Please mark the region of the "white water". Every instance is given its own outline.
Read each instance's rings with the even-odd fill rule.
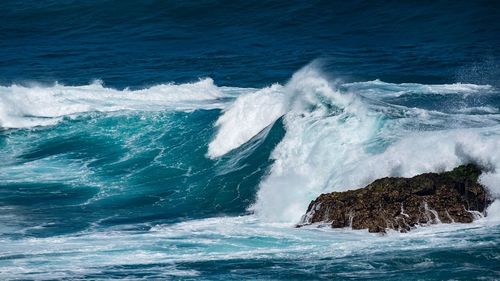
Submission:
[[[240,146],[248,141],[269,125],[273,123],[280,117],[287,112],[286,97],[283,87],[277,84],[270,87],[255,91],[245,95],[240,96],[224,113],[217,121],[218,132],[214,140],[209,144],[208,151],[208,156],[214,158],[220,156]]]
[[[480,251],[485,246],[494,247],[496,241],[487,241],[488,233],[496,229],[488,221],[481,219],[471,224],[451,224],[418,228],[409,233],[390,232],[384,236],[373,235],[364,230],[354,231],[347,229],[315,228],[317,227],[290,228],[287,224],[266,223],[253,216],[223,217],[188,221],[175,224],[159,225],[153,227],[148,231],[128,231],[119,229],[94,232],[89,232],[51,237],[28,238],[17,240],[0,238],[0,256],[7,257],[0,261],[0,279],[30,279],[41,280],[69,278],[83,278],[94,275],[101,276],[114,270],[133,275],[136,272],[145,272],[138,265],[149,266],[148,272],[161,279],[168,279],[179,276],[194,277],[204,273],[187,267],[182,263],[210,262],[235,264],[236,268],[242,260],[285,260],[297,267],[317,269],[323,266],[332,266],[331,262],[340,265],[348,271],[360,269],[360,264],[370,269],[373,257],[379,257],[378,262],[387,265],[380,270],[395,270],[394,259],[402,259],[409,254],[424,249],[430,249],[434,251],[448,250],[451,244],[455,251],[465,249]],[[407,268],[407,270],[418,270],[418,268]],[[479,243],[477,239],[486,239]]]
[[[56,124],[64,116],[96,111],[101,112],[106,112],[124,110],[159,110],[170,108],[177,110],[190,110],[198,108],[218,108],[222,106],[218,101],[223,96],[222,89],[214,85],[213,80],[208,78],[194,83],[180,84],[163,84],[140,90],[118,90],[110,88],[106,88],[98,81],[88,85],[80,86],[66,86],[57,84],[49,87],[37,86],[28,87],[13,85],[8,87],[0,86],[0,128],[24,128],[36,126],[43,126]]]
[[[208,148],[208,157],[217,158],[241,146],[282,116],[286,134],[271,156],[275,161],[267,177],[261,182],[256,202],[251,208],[263,221],[297,223],[310,201],[321,193],[362,187],[377,178],[388,176],[410,176],[424,172],[448,170],[460,164],[472,161],[491,169],[480,178],[496,197],[500,197],[500,115],[496,105],[461,105],[449,113],[390,104],[385,100],[414,95],[456,95],[466,97],[477,95],[489,95],[497,93],[493,86],[468,84],[426,85],[409,83],[397,84],[374,81],[343,84],[332,82],[313,66],[307,66],[293,75],[290,81],[284,85],[276,84],[262,89],[217,87],[210,78],[187,84],[164,84],[140,90],[118,90],[105,87],[99,82],[84,86],[65,86],[57,84],[50,87],[0,86],[0,128],[22,128],[55,124],[65,117],[93,111],[142,110],[185,110],[219,108],[224,110],[216,123],[216,133]]]
[[[491,191],[496,198],[500,196],[500,119],[493,107],[486,108],[488,115],[467,115],[463,107],[454,114],[386,104],[384,98],[416,93],[421,94],[454,94],[464,96],[490,94],[494,92],[493,87],[486,85],[460,84],[441,85],[393,84],[377,81],[337,85],[333,84],[311,65],[296,73],[285,86],[275,85],[255,93],[243,95],[227,108],[217,122],[218,133],[209,146],[209,156],[216,157],[224,154],[249,140],[261,130],[283,115],[286,134],[271,155],[275,161],[268,176],[261,182],[256,201],[251,208],[263,221],[297,223],[311,201],[322,193],[363,187],[375,179],[387,176],[400,176],[409,177],[420,173],[445,171],[465,163],[474,162],[489,169],[480,179]],[[490,208],[491,217],[496,216],[497,209]],[[341,92],[338,87],[347,89]]]
[[[449,94],[454,95],[458,94],[462,95],[485,94],[489,94],[493,92],[494,88],[489,85],[481,85],[462,83],[435,85],[428,85],[413,83],[402,83],[400,84],[388,83],[378,80],[373,80],[375,81],[361,82],[347,83],[343,85],[360,94],[377,98],[386,97],[400,97],[404,95],[427,94],[434,94],[445,95]]]

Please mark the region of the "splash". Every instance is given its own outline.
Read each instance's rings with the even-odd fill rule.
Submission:
[[[438,172],[451,169],[461,164],[473,162],[486,168],[487,172],[482,175],[481,180],[490,190],[493,195],[498,198],[500,189],[499,181],[500,161],[500,121],[494,108],[489,107],[484,116],[466,113],[477,113],[476,106],[464,107],[462,103],[458,109],[447,112],[409,107],[388,103],[396,98],[406,98],[409,94],[434,95],[456,95],[462,99],[477,95],[491,95],[496,90],[488,85],[461,84],[435,85],[407,84],[394,84],[378,81],[344,84],[331,82],[315,67],[310,65],[297,72],[286,85],[274,85],[268,88],[238,97],[234,103],[227,108],[217,122],[218,132],[209,146],[209,157],[217,157],[237,148],[282,116],[286,134],[274,150],[271,157],[275,161],[268,175],[260,184],[256,202],[249,208],[264,221],[296,223],[304,213],[310,201],[322,193],[363,187],[375,179],[387,176],[402,176],[407,177],[426,172]]]

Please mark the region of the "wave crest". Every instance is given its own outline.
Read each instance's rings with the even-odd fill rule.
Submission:
[[[140,90],[118,90],[104,87],[101,82],[97,81],[91,84],[82,86],[67,86],[56,84],[50,87],[33,86],[29,87],[14,85],[6,87],[0,85],[0,127],[7,128],[25,128],[29,127],[51,125],[55,124],[64,116],[96,111],[101,112],[107,112],[123,110],[159,110],[167,108],[175,108],[175,110],[187,110],[202,107],[221,107],[217,100],[223,96],[222,90],[214,84],[213,79],[207,78],[194,83],[180,84],[163,84]]]
[[[465,98],[470,95],[492,94],[494,90],[491,86],[467,84],[432,85],[410,84],[394,84],[378,81],[344,84],[331,82],[312,64],[297,72],[286,85],[276,85],[241,96],[223,112],[216,124],[219,131],[209,146],[209,157],[218,157],[240,146],[282,116],[286,134],[271,155],[274,162],[266,178],[261,181],[256,201],[250,208],[263,220],[296,223],[304,212],[309,202],[321,193],[361,187],[378,178],[389,176],[403,176],[407,177],[426,172],[449,170],[460,164],[474,162],[492,169],[480,178],[498,198],[500,187],[496,181],[500,168],[500,154],[496,148],[500,145],[500,118],[490,115],[467,114],[470,107],[473,112],[476,106],[466,107],[461,103],[460,108],[449,113],[391,104],[387,101],[407,94],[436,95],[455,95]],[[488,113],[497,112],[491,108]]]

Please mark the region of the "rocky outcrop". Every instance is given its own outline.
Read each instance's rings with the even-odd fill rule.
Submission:
[[[426,225],[438,223],[470,223],[476,218],[483,216],[486,208],[490,202],[486,189],[477,181],[481,172],[480,168],[472,164],[460,166],[449,172],[421,174],[412,178],[383,178],[375,181],[364,188],[342,192],[334,192],[320,195],[317,199],[311,202],[306,213],[298,226],[321,222],[327,222],[334,228],[352,227],[352,229],[367,229],[371,232],[384,232],[388,229],[406,232],[418,225]]]

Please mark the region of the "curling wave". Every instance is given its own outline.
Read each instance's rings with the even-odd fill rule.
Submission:
[[[264,220],[295,223],[299,220],[309,202],[321,193],[360,187],[378,178],[388,176],[403,176],[407,177],[426,172],[448,170],[460,164],[474,162],[488,169],[481,180],[497,198],[500,193],[500,153],[496,148],[500,146],[500,117],[493,106],[480,106],[487,115],[467,114],[476,111],[479,107],[464,105],[468,98],[477,99],[478,95],[488,96],[496,92],[490,85],[457,84],[443,85],[393,84],[378,81],[344,84],[329,81],[316,67],[310,65],[297,72],[286,85],[276,85],[238,97],[234,103],[226,108],[216,123],[218,133],[209,145],[208,156],[215,158],[237,148],[282,116],[286,134],[271,155],[274,162],[267,176],[260,184],[256,202],[249,208]],[[432,95],[454,95],[457,102],[448,103],[441,111],[425,109],[426,105],[411,107],[404,105],[409,94]]]

